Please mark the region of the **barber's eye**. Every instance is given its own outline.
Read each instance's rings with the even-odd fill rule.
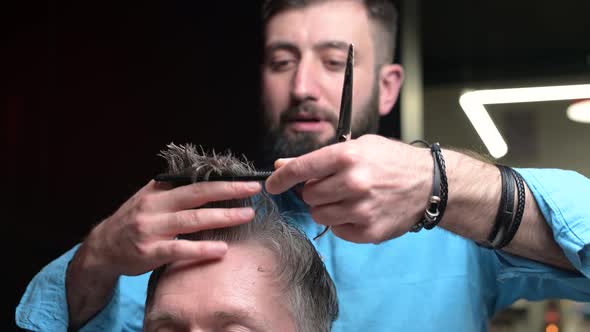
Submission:
[[[344,70],[345,66],[345,62],[344,61],[332,60],[327,60],[323,62],[325,63],[324,64],[328,70],[335,71],[340,71]]]
[[[278,72],[286,71],[290,69],[294,66],[295,62],[294,60],[273,60],[269,62],[270,69],[273,71]]]

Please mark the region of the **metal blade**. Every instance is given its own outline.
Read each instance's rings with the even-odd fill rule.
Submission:
[[[342,142],[350,139],[351,133],[352,111],[352,102],[353,80],[353,69],[354,55],[353,45],[350,43],[345,70],[345,74],[342,93],[340,111],[337,131],[336,132],[338,141]]]
[[[353,64],[354,60],[353,55],[353,45],[350,43],[345,70],[345,74],[342,93],[340,111],[338,125],[336,132],[338,142],[342,142],[350,140],[351,136],[352,108],[353,73]],[[317,240],[326,234],[331,228],[331,226],[326,226],[322,232],[312,239]]]

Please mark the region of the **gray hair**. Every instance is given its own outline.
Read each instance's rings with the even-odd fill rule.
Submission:
[[[287,297],[287,301],[299,332],[330,332],[333,321],[337,318],[339,311],[335,286],[314,246],[304,233],[288,222],[280,213],[269,195],[264,192],[252,198],[209,203],[206,207],[232,207],[253,206],[256,212],[254,220],[243,225],[179,235],[179,238],[197,241],[202,240],[215,240],[236,243],[253,241],[262,245],[274,254],[278,264],[275,275]],[[202,149],[198,150],[192,145],[178,146],[170,143],[167,150],[159,154],[167,160],[169,174],[186,174],[187,170],[192,171],[193,178],[212,173],[219,175],[248,175],[256,171],[246,159],[240,161],[229,153],[221,154],[207,154]],[[165,269],[165,265],[155,270],[150,277],[146,302],[146,310],[151,303],[158,280]]]

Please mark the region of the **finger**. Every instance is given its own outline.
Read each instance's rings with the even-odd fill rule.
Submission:
[[[261,184],[257,182],[223,181],[215,181],[213,182],[201,182],[175,188],[174,189],[158,193],[153,199],[152,208],[157,211],[167,211],[172,212],[199,207],[210,202],[244,198],[249,197],[261,191]]]
[[[375,223],[370,223],[356,222],[353,220],[335,225],[332,228],[332,232],[337,236],[348,241],[358,243],[369,243],[378,244],[391,239],[399,237],[405,234],[409,230],[396,226],[395,224]]]
[[[151,183],[149,184],[153,183],[153,189],[157,191],[168,190],[169,190],[174,188],[174,185],[172,183],[163,181],[157,181],[153,180],[149,182]]]
[[[369,243],[378,244],[391,239],[396,238],[405,234],[405,230],[397,229],[388,232],[381,228],[374,225],[367,225],[347,223],[334,226],[331,229],[334,235],[347,241],[357,243]]]
[[[253,208],[249,207],[244,207],[240,208],[203,208],[186,210],[160,215],[161,218],[152,223],[152,234],[156,234],[166,236],[174,236],[178,234],[185,234],[209,229],[213,229],[234,226],[251,221],[254,217],[255,213]]]
[[[343,201],[351,196],[352,192],[346,189],[344,176],[340,174],[336,174],[317,180],[309,180],[304,186],[301,195],[303,200],[310,206],[317,206],[337,203]]]
[[[154,260],[160,262],[160,265],[179,260],[184,260],[203,261],[222,258],[226,253],[228,248],[226,243],[221,241],[201,241],[179,240],[170,240],[166,241],[160,241],[153,250]]]
[[[145,193],[154,192],[161,190],[163,184],[165,183],[161,183],[154,180],[150,180],[147,184],[145,184],[142,188],[137,191],[137,194],[141,193]]]
[[[339,144],[328,146],[293,159],[282,165],[266,180],[266,189],[272,194],[278,194],[284,192],[298,183],[306,181],[315,178],[322,178],[335,173],[339,167],[339,160],[337,157],[338,150],[337,150]]]
[[[368,232],[366,227],[362,227],[354,224],[348,223],[337,225],[332,227],[331,230],[334,235],[344,240],[355,243],[372,243],[371,235]]]
[[[283,158],[281,159],[277,159],[274,164],[275,170],[280,168],[295,158]]]
[[[350,212],[344,208],[342,202],[339,203],[329,204],[318,206],[311,207],[310,211],[312,218],[316,223],[321,224],[327,226],[334,226],[338,225],[345,224],[351,221],[350,216]]]
[[[174,188],[174,186],[172,183],[163,181],[157,181],[152,179],[143,187],[137,192],[140,193],[150,193],[164,191],[169,190]]]

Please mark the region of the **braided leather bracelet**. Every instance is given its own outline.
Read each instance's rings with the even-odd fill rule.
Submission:
[[[441,220],[445,212],[448,199],[448,185],[446,173],[446,167],[439,143],[435,143],[429,146],[433,157],[434,164],[432,193],[428,202],[428,206],[425,211],[423,218],[411,227],[410,231],[414,232],[418,232],[423,228],[429,230],[435,227]],[[426,144],[423,140],[418,142]]]
[[[500,203],[497,212],[495,222],[486,242],[479,244],[482,246],[488,248],[496,248],[503,242],[505,235],[508,231],[508,227],[512,220],[514,215],[514,184],[511,172],[508,167],[496,163],[496,167],[499,169],[501,177],[501,190]]]
[[[524,211],[525,203],[525,194],[524,181],[520,175],[511,168],[506,166],[497,164],[496,166],[499,168],[502,180],[502,189],[500,202],[494,226],[487,239],[484,243],[478,244],[484,247],[494,249],[500,249],[506,246],[514,237],[521,223]],[[517,193],[517,203],[515,212],[514,202],[515,188]]]
[[[501,243],[496,249],[504,247],[510,243],[514,237],[521,223],[524,211],[526,200],[525,194],[524,181],[520,174],[513,169],[509,168],[513,177],[516,182],[517,192],[517,206],[515,215],[513,220],[504,239]]]

